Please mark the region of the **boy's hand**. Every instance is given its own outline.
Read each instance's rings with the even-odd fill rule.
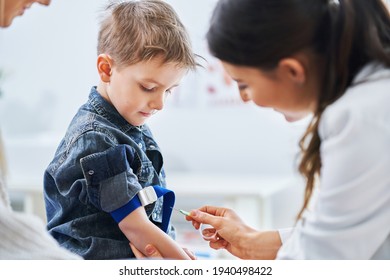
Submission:
[[[154,246],[150,244],[146,245],[145,249],[146,255],[145,255],[141,252],[131,243],[129,243],[130,246],[134,254],[137,259],[148,258],[152,258],[161,259],[163,258],[161,254],[157,250]],[[188,254],[187,251],[186,253]]]
[[[183,249],[187,254],[190,258],[192,260],[196,260],[196,257],[194,253],[187,248],[183,248]]]
[[[134,254],[137,259],[147,258],[151,258],[162,259],[163,257],[160,252],[158,252],[156,248],[153,245],[149,244],[145,247],[145,251],[147,255],[145,255],[136,248],[133,244],[129,243],[130,246]],[[196,260],[196,256],[193,253],[193,252],[186,248],[182,248],[191,259],[192,260]]]

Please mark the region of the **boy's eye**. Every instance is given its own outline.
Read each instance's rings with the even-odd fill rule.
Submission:
[[[142,85],[140,86],[142,90],[148,92],[152,92],[155,88],[154,87],[150,88],[146,87]]]

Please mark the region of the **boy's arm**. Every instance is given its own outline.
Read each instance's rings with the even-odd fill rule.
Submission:
[[[144,249],[148,244],[153,244],[162,255],[164,258],[173,259],[179,259],[190,260],[190,258],[185,252],[174,240],[155,225],[149,220],[143,207],[139,207],[128,215],[121,221],[119,223],[119,228],[125,235],[132,244],[144,254],[145,254]]]

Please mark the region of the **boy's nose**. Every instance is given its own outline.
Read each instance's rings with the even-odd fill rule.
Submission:
[[[162,110],[164,106],[165,96],[164,94],[158,94],[151,100],[149,105],[152,109],[157,110]]]

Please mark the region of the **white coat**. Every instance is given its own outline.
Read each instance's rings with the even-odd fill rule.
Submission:
[[[276,257],[280,259],[390,259],[390,70],[378,65],[370,64],[361,71],[345,94],[325,110],[319,124],[319,134],[322,142],[320,149],[322,164],[321,173],[316,200],[311,210],[305,211],[304,215],[292,232],[280,231],[283,244]]]

